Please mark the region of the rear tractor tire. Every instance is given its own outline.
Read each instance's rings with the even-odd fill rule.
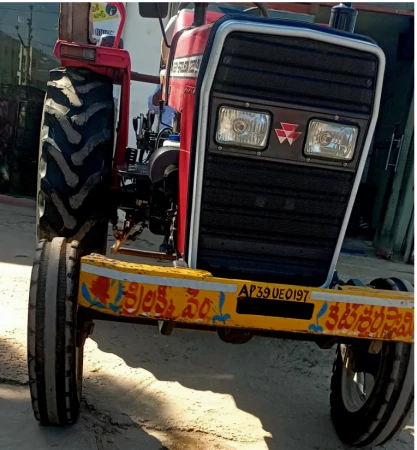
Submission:
[[[110,213],[109,206],[114,129],[113,82],[108,78],[84,68],[69,68],[57,68],[50,72],[50,80],[47,85],[40,137],[37,210],[37,240],[45,239],[50,241],[55,237],[65,237],[69,242],[75,240],[80,242],[80,251],[84,254],[92,252],[105,253],[108,221]]]
[[[333,368],[330,399],[332,419],[336,430],[341,440],[352,446],[360,448],[365,447],[370,448],[384,444],[393,439],[407,424],[413,411],[414,397],[414,349],[412,344],[398,342],[366,341],[362,343],[349,345],[339,344]],[[377,279],[369,283],[376,289],[403,291],[414,291],[413,286],[406,281],[393,278],[389,279]]]
[[[73,242],[68,244],[64,238],[54,238],[51,243],[45,240],[39,242],[32,271],[29,300],[28,327],[28,358],[29,380],[33,411],[36,419],[43,425],[65,425],[73,423],[77,420],[80,406],[82,386],[83,352],[86,336],[84,323],[77,323],[77,297],[79,270],[78,242]]]

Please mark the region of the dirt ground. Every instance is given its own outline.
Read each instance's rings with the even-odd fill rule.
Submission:
[[[345,450],[335,434],[329,417],[329,384],[334,350],[320,350],[315,344],[291,341],[255,338],[247,344],[234,346],[221,342],[215,334],[175,330],[170,338],[159,335],[156,328],[99,322],[92,337],[86,344],[84,392],[80,420],[75,426],[61,429],[40,427],[34,419],[30,403],[26,365],[26,333],[28,289],[35,238],[33,208],[0,204],[0,450],[52,449],[161,450],[228,449],[251,450]],[[412,267],[361,257],[343,256],[338,269],[342,277],[359,277],[369,282],[373,277],[394,275],[413,280]],[[414,421],[408,426],[395,441],[383,448],[387,450],[411,450],[414,439]],[[141,244],[153,249],[158,248],[158,242],[145,234]]]

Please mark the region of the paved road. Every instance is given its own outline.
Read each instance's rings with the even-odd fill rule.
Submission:
[[[45,450],[57,447],[64,450],[114,449],[161,450],[228,449],[251,450],[345,450],[334,433],[329,415],[329,380],[334,350],[324,351],[310,343],[257,338],[240,347],[224,344],[213,334],[175,330],[171,337],[160,336],[155,328],[100,322],[86,347],[84,397],[80,420],[75,426],[61,429],[39,427],[33,418],[29,399],[26,369],[26,323],[28,290],[34,243],[34,214],[32,209],[0,204],[0,450]],[[366,282],[376,275],[393,275],[394,269],[407,270],[399,275],[411,279],[410,269],[384,262],[377,262],[364,258],[344,257],[338,271],[347,277],[360,275]],[[386,450],[410,450],[413,444],[414,427],[410,425]],[[142,244],[154,250],[159,242],[145,234]]]

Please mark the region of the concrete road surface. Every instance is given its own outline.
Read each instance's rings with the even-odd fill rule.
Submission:
[[[251,450],[340,450],[345,449],[336,436],[329,415],[329,384],[334,350],[321,350],[311,343],[256,338],[244,345],[234,346],[221,342],[215,334],[175,330],[171,337],[160,336],[155,328],[100,322],[86,345],[83,401],[80,419],[76,426],[60,429],[40,427],[33,417],[29,398],[26,365],[26,330],[28,289],[35,238],[33,209],[0,204],[0,450],[43,450],[57,448],[64,450],[113,449],[161,450],[228,449]],[[358,257],[344,257],[339,267],[340,275],[359,277],[368,281],[375,276],[397,275],[413,280],[411,267]],[[386,446],[385,450],[409,450],[413,447],[414,429],[411,422],[396,441]],[[158,249],[159,241],[145,233],[140,244],[152,249]]]

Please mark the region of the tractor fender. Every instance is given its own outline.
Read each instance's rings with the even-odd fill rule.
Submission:
[[[168,167],[173,165],[178,167],[179,161],[179,154],[180,150],[179,147],[169,146],[163,146],[154,151],[150,158],[148,166],[148,175],[152,183],[154,184],[163,180],[165,171]]]

